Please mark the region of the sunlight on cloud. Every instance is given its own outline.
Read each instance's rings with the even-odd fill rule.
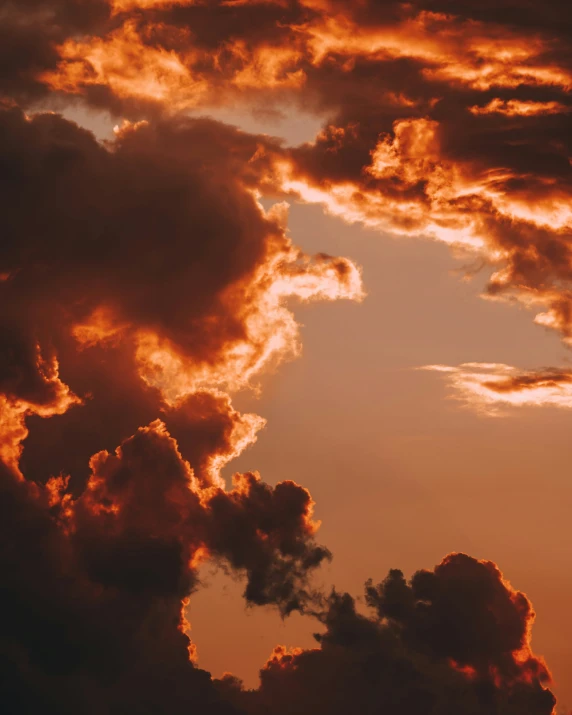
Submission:
[[[524,371],[509,365],[493,363],[464,363],[458,366],[436,365],[424,366],[418,369],[441,373],[453,391],[453,397],[464,402],[466,406],[488,416],[501,416],[507,414],[502,408],[531,406],[536,407],[548,406],[572,409],[572,370],[550,368],[534,371]]]

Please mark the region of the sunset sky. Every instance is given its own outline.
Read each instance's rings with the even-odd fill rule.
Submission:
[[[0,631],[0,704],[6,713],[274,715],[566,715],[572,710],[572,559],[569,540],[572,487],[568,474],[572,412],[572,11],[564,0],[385,0],[9,0],[0,6],[0,518],[3,625]]]

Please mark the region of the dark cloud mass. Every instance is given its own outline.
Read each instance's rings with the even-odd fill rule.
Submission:
[[[398,233],[421,234],[474,251],[495,269],[487,288],[490,298],[516,300],[540,310],[535,320],[570,339],[571,291],[569,238],[572,227],[571,117],[572,57],[570,50],[571,23],[566,3],[554,0],[541,4],[523,1],[454,3],[448,0],[418,0],[410,3],[324,0],[217,2],[178,0],[120,0],[69,2],[36,2],[31,10],[9,2],[4,13],[11,43],[23,47],[8,51],[6,98],[17,100],[33,78],[34,87],[53,101],[82,101],[133,118],[248,103],[267,109],[289,102],[329,117],[317,141],[273,158],[277,162],[274,188],[320,204],[344,217]],[[29,33],[40,33],[45,57],[37,57],[30,68]]]
[[[177,545],[148,536],[146,542],[136,541],[122,552],[120,540],[111,537],[101,547],[110,546],[106,568],[98,572],[93,553],[83,553],[81,528],[74,540],[66,536],[52,514],[45,494],[26,482],[18,482],[13,474],[3,471],[1,480],[2,540],[1,560],[3,577],[1,600],[3,613],[0,651],[3,711],[7,713],[119,713],[124,711],[151,713],[163,708],[174,713],[205,709],[222,715],[233,711],[217,702],[207,674],[193,667],[188,658],[188,639],[178,628],[181,618],[181,596],[188,584],[183,583],[186,570],[178,558]],[[188,688],[175,687],[177,682],[188,683]],[[149,563],[160,568],[149,572]]]
[[[125,126],[112,146],[99,145],[90,133],[52,113],[28,117],[14,107],[1,113],[2,203],[5,230],[1,253],[2,439],[6,517],[2,542],[6,564],[5,613],[12,614],[2,633],[6,703],[11,713],[31,711],[42,701],[54,712],[187,712],[191,710],[226,712],[207,675],[191,664],[182,608],[198,584],[196,568],[207,557],[244,577],[247,603],[276,606],[283,613],[307,610],[315,599],[308,577],[330,554],[314,541],[313,503],[307,491],[291,481],[270,488],[255,474],[235,475],[232,489],[226,491],[219,470],[255,439],[263,418],[237,412],[223,389],[246,384],[265,365],[297,352],[297,327],[285,299],[360,297],[358,270],[347,260],[320,255],[313,260],[294,247],[285,233],[283,207],[266,214],[250,190],[258,140],[210,121],[171,121],[155,126]],[[171,423],[189,466],[163,423]]]
[[[330,554],[313,542],[312,502],[307,491],[290,481],[269,488],[254,474],[237,475],[231,491],[216,486],[203,491],[161,422],[155,422],[126,441],[113,455],[102,451],[91,459],[92,472],[84,493],[75,500],[66,490],[66,479],[53,478],[45,488],[19,479],[6,468],[2,474],[2,608],[7,617],[3,619],[1,650],[4,712],[32,712],[39,705],[53,713],[187,712],[197,708],[214,713],[234,712],[221,704],[207,674],[195,668],[189,660],[190,642],[186,634],[183,610],[187,596],[198,586],[196,570],[200,560],[211,556],[246,576],[245,599],[252,604],[277,604],[285,613],[306,608],[313,595],[305,589],[308,574]]]
[[[228,487],[220,470],[255,441],[265,419],[234,409],[231,393],[255,384],[258,374],[299,353],[299,332],[289,301],[362,299],[360,270],[347,258],[304,254],[288,236],[286,205],[264,209],[259,198],[292,196],[322,204],[336,216],[400,233],[423,234],[476,253],[495,269],[488,286],[489,298],[511,297],[541,309],[535,320],[571,339],[570,239],[572,76],[570,13],[563,2],[345,2],[334,0],[32,0],[25,3],[8,0],[0,6],[0,537],[0,710],[9,714],[326,715],[551,715],[554,705],[548,669],[531,651],[532,604],[513,589],[494,564],[453,553],[431,571],[418,571],[409,582],[395,569],[380,584],[366,583],[367,616],[348,593],[321,594],[311,577],[332,554],[317,542],[312,497],[293,480],[270,486],[256,473],[236,474]],[[230,674],[217,682],[198,666],[184,611],[200,582],[198,567],[208,559],[243,579],[246,604],[273,607],[283,616],[297,610],[321,628],[315,649],[288,651],[279,646],[261,672],[260,688],[248,691]],[[294,148],[266,135],[254,135],[188,112],[240,105],[272,112],[285,103],[329,116],[316,140]],[[554,396],[571,382],[568,371],[515,372],[508,366],[489,365],[493,378],[468,365],[444,369],[467,395],[474,384],[492,400],[522,392]],[[106,109],[123,120],[107,143],[52,110],[75,104]]]
[[[3,605],[2,656],[3,698],[9,712],[31,712],[40,705],[45,712],[146,712],[265,713],[344,713],[357,708],[366,714],[398,706],[403,713],[551,714],[555,698],[542,686],[550,679],[544,664],[530,653],[529,630],[534,616],[527,598],[509,587],[494,564],[459,554],[449,556],[433,571],[419,571],[408,584],[397,570],[378,586],[367,583],[366,600],[376,613],[372,618],[359,614],[350,595],[334,593],[322,603],[314,598],[313,613],[325,627],[316,650],[287,652],[279,647],[261,672],[261,687],[247,692],[231,675],[216,683],[190,663],[181,605],[197,584],[193,558],[201,548],[247,574],[246,599],[254,603],[279,602],[288,608],[301,608],[299,581],[328,554],[311,543],[310,495],[291,481],[270,489],[255,475],[241,475],[228,493],[217,487],[206,494],[192,486],[192,474],[161,423],[155,423],[125,442],[114,456],[104,452],[93,457],[91,478],[83,495],[74,501],[57,479],[45,490],[4,471],[2,475],[2,535]]]
[[[525,596],[512,590],[493,563],[478,561],[462,554],[451,554],[433,571],[419,571],[408,584],[400,571],[394,571],[378,586],[367,583],[367,602],[376,612],[376,616],[365,616],[357,611],[354,599],[348,594],[332,593],[319,617],[327,629],[318,636],[319,649],[288,651],[279,647],[262,670],[260,690],[244,692],[231,676],[222,680],[218,688],[239,706],[254,714],[276,712],[281,715],[359,712],[369,714],[387,712],[440,714],[551,713],[554,705],[553,695],[541,686],[548,677],[544,664],[529,653],[528,630],[532,617],[530,605]]]
[[[297,350],[296,324],[283,304],[287,296],[336,298],[359,296],[359,275],[350,262],[321,255],[312,261],[292,245],[277,214],[265,215],[249,190],[249,173],[256,174],[257,139],[207,120],[175,120],[154,126],[125,127],[111,148],[100,146],[90,133],[56,115],[42,114],[28,120],[16,108],[1,114],[3,244],[0,259],[1,284],[0,333],[3,346],[0,385],[8,400],[25,402],[33,413],[52,403],[54,413],[62,392],[54,361],[58,359],[60,376],[84,405],[51,421],[37,420],[22,462],[33,477],[44,481],[61,470],[85,478],[88,458],[102,447],[112,451],[119,442],[167,409],[166,420],[187,393],[247,382],[261,365]],[[243,418],[242,440],[256,427],[252,419]],[[231,409],[219,396],[219,412]],[[212,393],[206,410],[216,410]],[[184,419],[180,410],[173,427]]]

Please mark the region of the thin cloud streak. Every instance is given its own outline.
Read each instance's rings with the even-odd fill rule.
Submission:
[[[442,374],[452,391],[454,398],[480,413],[491,416],[509,416],[508,407],[555,407],[568,409],[572,408],[572,370],[557,368],[545,368],[540,370],[526,371],[509,365],[492,363],[465,363],[458,366],[436,365],[427,365],[418,369],[436,372]]]

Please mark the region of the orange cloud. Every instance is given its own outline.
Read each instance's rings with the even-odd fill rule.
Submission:
[[[185,6],[196,4],[197,0],[110,0],[110,4],[114,12],[118,13],[122,12],[126,12],[134,10],[142,10],[168,8],[176,5]]]
[[[560,331],[567,340],[571,329],[570,274],[567,235],[572,230],[571,107],[572,72],[564,50],[566,43],[549,15],[533,23],[515,16],[509,23],[504,16],[468,6],[451,13],[428,11],[425,4],[393,5],[378,13],[366,3],[307,2],[288,13],[279,3],[238,3],[186,8],[197,24],[179,22],[167,7],[159,14],[126,15],[121,25],[107,33],[62,43],[58,68],[41,75],[52,89],[89,96],[90,86],[105,87],[118,101],[151,102],[169,112],[234,101],[239,96],[292,97],[332,118],[314,142],[287,153],[276,145],[268,167],[271,188],[320,205],[337,217],[398,234],[426,236],[475,254],[494,269],[487,291],[488,298],[516,300],[541,309],[536,322]],[[214,33],[208,43],[202,42],[200,28],[209,20]],[[255,29],[249,20],[250,14],[261,22]]]
[[[59,376],[59,367],[57,358],[45,359],[42,355],[39,345],[35,345],[35,364],[41,383],[37,388],[36,394],[19,393],[18,386],[4,386],[4,393],[0,392],[0,460],[10,467],[14,472],[23,478],[18,466],[23,447],[22,444],[28,435],[25,418],[30,415],[36,415],[46,418],[63,414],[74,405],[82,405],[82,400],[72,392],[68,385],[62,382]],[[41,392],[47,393],[45,398]]]
[[[60,60],[57,69],[43,73],[40,78],[51,90],[71,94],[84,94],[92,87],[104,87],[120,100],[149,103],[171,113],[203,106],[214,106],[225,103],[225,98],[252,90],[273,90],[296,89],[304,84],[306,76],[299,64],[303,58],[296,46],[259,45],[252,47],[242,40],[228,40],[213,52],[200,48],[188,29],[169,28],[161,24],[147,24],[142,26],[136,20],[128,19],[105,37],[93,37],[80,40],[70,39],[59,48]]]
[[[453,397],[460,400],[467,406],[489,416],[505,415],[508,407],[539,407],[548,406],[572,409],[572,371],[566,369],[554,368],[532,371],[524,371],[508,365],[492,363],[466,363],[456,367],[443,365],[429,365],[420,369],[441,373],[452,388]]]
[[[61,61],[57,70],[45,73],[41,78],[52,90],[70,93],[83,93],[88,86],[98,85],[106,87],[119,98],[164,103],[178,110],[198,105],[209,89],[208,83],[199,77],[194,76],[191,68],[198,55],[190,49],[183,54],[160,47],[153,47],[146,44],[134,21],[129,20],[106,38],[92,38],[85,40],[69,40],[60,49]],[[145,29],[151,34],[154,28],[151,26]],[[179,35],[183,37],[188,33],[180,31]]]
[[[537,115],[560,114],[572,111],[572,108],[555,101],[542,102],[529,100],[503,100],[499,98],[495,98],[484,106],[476,106],[470,107],[470,111],[475,115],[490,114],[498,113],[507,116],[532,116]]]
[[[186,447],[203,482],[220,483],[220,469],[254,442],[265,421],[256,415],[241,415],[232,408],[227,392],[254,386],[258,374],[300,353],[299,327],[291,308],[294,301],[362,299],[361,271],[348,259],[321,254],[308,256],[294,245],[287,233],[287,206],[282,202],[265,211],[243,171],[245,166],[254,174],[265,169],[264,151],[257,157],[258,139],[207,121],[166,122],[162,129],[147,122],[127,123],[117,130],[114,142],[104,146],[55,114],[24,117],[17,114],[0,116],[8,134],[22,130],[39,154],[50,151],[56,136],[65,137],[83,166],[79,173],[71,166],[53,176],[48,162],[41,161],[35,179],[52,198],[42,204],[50,239],[52,269],[36,275],[34,247],[24,248],[26,241],[43,245],[45,234],[26,230],[28,218],[20,214],[22,203],[5,199],[18,216],[9,217],[23,238],[0,258],[0,268],[10,276],[0,284],[13,328],[0,323],[0,336],[15,365],[0,365],[0,391],[14,408],[4,419],[5,450],[12,465],[21,454],[25,414],[62,415],[74,403],[83,401],[77,415],[60,419],[59,427],[39,426],[27,441],[24,462],[42,482],[63,472],[82,482],[89,457],[97,450],[97,431],[117,440],[165,413],[169,425],[180,422],[179,413],[184,410],[188,429],[201,430],[197,409],[211,425],[210,451],[197,450],[190,441]],[[83,206],[98,207],[91,222],[89,240],[78,249],[74,216],[94,210]],[[24,151],[25,144],[13,134],[12,151]],[[58,380],[58,359],[71,387]],[[49,359],[42,358],[39,345],[52,347]],[[70,212],[58,212],[64,195]],[[226,176],[223,190],[219,176]]]

